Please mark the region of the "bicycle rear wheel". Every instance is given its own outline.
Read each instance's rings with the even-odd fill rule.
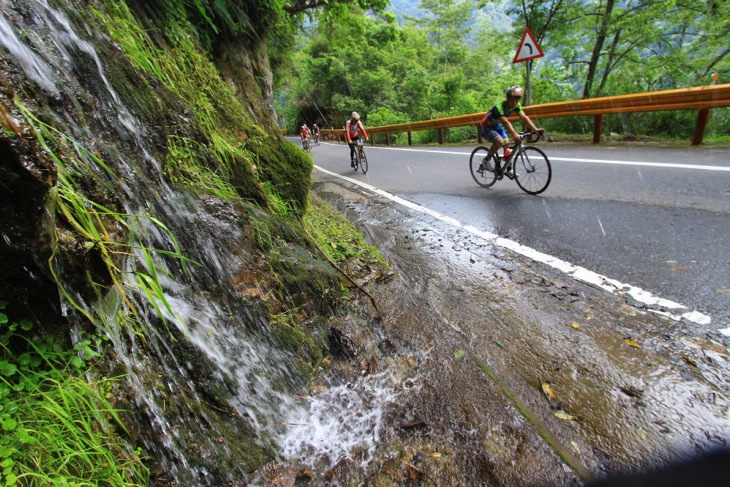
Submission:
[[[368,170],[368,163],[367,158],[363,150],[359,150],[359,162],[360,168],[363,174],[366,174]]]
[[[480,145],[479,147],[475,148],[471,154],[469,163],[471,175],[478,185],[487,188],[493,185],[497,179],[497,175],[494,170],[495,166],[495,160],[490,161],[492,167],[492,171],[489,171],[486,166],[487,164],[486,157],[488,154],[489,149]]]
[[[512,164],[515,172],[515,179],[519,187],[528,194],[536,195],[541,193],[546,190],[551,180],[551,174],[552,174],[550,162],[544,152],[536,147],[526,146],[517,154],[513,158]]]

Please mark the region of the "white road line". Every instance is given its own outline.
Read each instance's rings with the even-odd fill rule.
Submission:
[[[539,262],[550,266],[579,281],[587,283],[614,294],[627,294],[637,301],[650,306],[658,306],[670,311],[662,311],[649,308],[652,312],[677,320],[683,318],[696,323],[705,325],[711,322],[710,316],[697,311],[689,310],[686,306],[654,295],[638,287],[623,283],[520,244],[512,240],[500,237],[493,233],[484,231],[470,225],[465,225],[453,218],[402,198],[368,184],[352,178],[335,173],[315,165],[315,169],[321,172],[359,186],[410,209],[430,216],[455,228],[464,230],[487,241]]]

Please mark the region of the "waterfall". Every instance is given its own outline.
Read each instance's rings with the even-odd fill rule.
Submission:
[[[390,398],[388,376],[374,376],[356,388],[341,384],[310,400],[296,399],[290,391],[304,389],[300,375],[291,370],[295,358],[274,340],[266,317],[241,299],[235,284],[257,256],[242,256],[240,246],[248,221],[231,205],[211,197],[202,198],[174,188],[165,182],[162,165],[151,142],[158,134],[146,127],[123,101],[108,74],[106,60],[97,51],[96,42],[110,42],[90,25],[78,25],[78,19],[43,0],[8,1],[0,6],[0,42],[12,65],[27,77],[29,91],[37,90],[50,101],[56,125],[91,153],[100,148],[116,159],[103,161],[117,174],[112,181],[122,195],[127,226],[133,230],[130,254],[124,262],[123,274],[128,291],[127,299],[113,290],[97,302],[86,302],[81,294],[70,290],[72,296],[108,335],[125,377],[122,388],[134,401],[128,405],[141,431],[139,440],[156,458],[162,478],[184,485],[212,485],[223,480],[211,472],[217,464],[230,464],[227,470],[245,478],[244,465],[236,465],[237,435],[253,432],[259,447],[311,464],[322,455],[335,462],[356,450],[366,452],[362,460],[370,459],[380,435],[380,420]],[[158,275],[162,293],[148,300],[134,280],[136,276]],[[117,316],[128,312],[130,306],[136,307],[142,329],[120,326]],[[189,264],[185,270],[177,258],[143,249],[174,249],[173,235]],[[73,308],[66,306],[69,319],[74,320]],[[93,171],[105,171],[90,160]]]

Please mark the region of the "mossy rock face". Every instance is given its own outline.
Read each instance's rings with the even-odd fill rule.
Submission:
[[[271,182],[279,195],[291,204],[292,208],[297,216],[303,215],[306,209],[309,192],[311,187],[313,164],[312,158],[298,147],[279,136],[273,136],[268,140],[269,144],[252,144],[248,147],[258,158],[257,168],[261,171],[263,179]]]
[[[322,258],[312,242],[305,236],[302,228],[291,222],[263,212],[251,212],[251,225],[258,247],[265,255],[271,270],[275,274],[281,301],[285,303],[287,307],[296,309],[305,308],[308,313],[330,315],[338,308],[342,301],[345,293],[341,284],[341,276],[335,267]]]
[[[318,311],[327,314],[332,312],[342,295],[342,289],[340,283],[340,275],[329,265],[320,259],[316,259],[308,252],[300,248],[290,248],[284,247],[281,251],[279,258],[272,260],[272,266],[278,275],[283,288],[287,290],[293,306],[298,307],[310,303],[318,303]]]

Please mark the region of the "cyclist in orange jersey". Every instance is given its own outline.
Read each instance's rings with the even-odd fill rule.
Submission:
[[[351,167],[354,167],[355,145],[358,137],[362,136],[367,140],[368,136],[357,112],[352,112],[351,118],[346,122],[345,131],[346,140],[350,148]]]

